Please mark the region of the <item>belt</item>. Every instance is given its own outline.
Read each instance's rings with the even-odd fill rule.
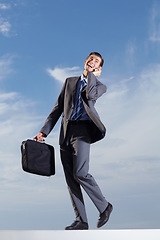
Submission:
[[[72,120],[74,121],[69,121],[69,124],[70,126],[75,125],[87,125],[91,124],[91,121],[89,120],[74,120],[76,121]]]

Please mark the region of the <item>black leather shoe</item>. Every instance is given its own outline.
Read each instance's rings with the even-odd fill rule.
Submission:
[[[113,209],[113,207],[109,202],[108,205],[106,209],[103,213],[101,213],[98,220],[97,227],[98,228],[102,227],[106,222],[107,224],[107,222],[109,219],[111,213]]]
[[[65,230],[88,230],[88,223],[79,221],[74,221],[71,225],[66,227]]]

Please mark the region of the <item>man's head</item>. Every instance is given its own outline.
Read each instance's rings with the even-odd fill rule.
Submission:
[[[100,64],[101,68],[102,67],[104,63],[104,59],[103,59],[101,54],[97,52],[92,52],[88,55],[87,59],[88,58],[93,55],[94,55],[100,58],[101,59]]]
[[[86,73],[89,72],[95,72],[95,68],[98,72],[101,72],[101,69],[103,65],[104,61],[100,53],[96,52],[91,52],[88,56],[85,61],[84,71],[84,75],[88,74]]]

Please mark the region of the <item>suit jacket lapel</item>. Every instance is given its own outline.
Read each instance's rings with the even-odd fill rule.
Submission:
[[[76,77],[74,78],[73,78],[71,83],[72,85],[72,100],[73,104],[75,104],[75,100],[77,87],[78,81],[80,77]]]

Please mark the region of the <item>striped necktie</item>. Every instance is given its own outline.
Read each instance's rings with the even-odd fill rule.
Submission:
[[[81,93],[86,85],[87,85],[87,83],[84,78],[82,80],[81,78],[81,83],[79,92],[77,104],[74,109],[71,119],[74,120],[78,120],[80,117],[82,113],[83,105],[82,99],[81,97]]]

